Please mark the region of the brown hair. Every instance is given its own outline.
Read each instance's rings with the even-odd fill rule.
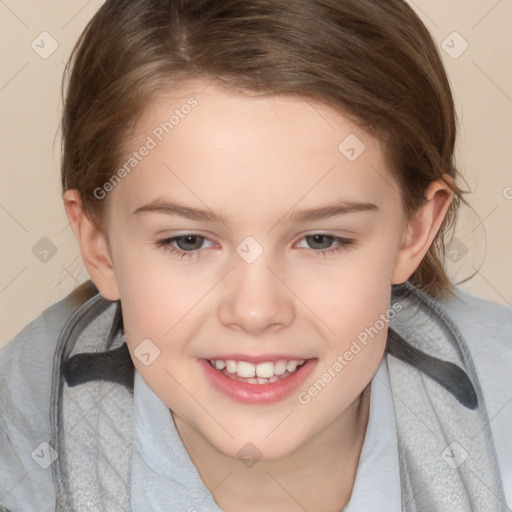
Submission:
[[[66,67],[63,84],[64,108],[62,123],[62,189],[78,189],[88,216],[103,230],[108,198],[100,200],[94,194],[115,172],[122,160],[128,137],[151,97],[158,91],[178,86],[188,79],[214,80],[227,89],[273,95],[286,94],[319,101],[349,117],[381,143],[389,165],[399,181],[404,210],[409,217],[422,202],[425,188],[445,173],[457,181],[458,173],[454,163],[456,120],[449,83],[435,43],[425,26],[404,0],[107,0],[91,20],[77,42]],[[409,281],[436,297],[452,287],[444,269],[444,234],[453,225],[462,194],[457,185],[451,185],[456,195],[447,216],[426,256]]]

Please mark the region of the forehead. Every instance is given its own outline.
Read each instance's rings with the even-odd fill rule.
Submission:
[[[162,91],[154,97],[140,118],[130,142],[126,159],[145,146],[150,147],[115,191],[116,196],[123,188],[125,199],[135,204],[139,196],[152,200],[167,192],[181,195],[197,203],[198,199],[260,211],[279,201],[282,208],[300,202],[303,207],[311,206],[318,200],[340,199],[374,202],[387,191],[396,196],[396,188],[385,166],[384,157],[378,142],[345,116],[323,104],[299,97],[262,95],[227,91],[213,84],[195,82],[171,91]]]

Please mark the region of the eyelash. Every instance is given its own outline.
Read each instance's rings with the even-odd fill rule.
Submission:
[[[180,260],[184,258],[189,259],[200,256],[201,252],[199,249],[188,251],[181,250],[173,246],[172,243],[179,239],[188,238],[199,238],[207,241],[207,238],[197,234],[190,233],[160,240],[156,242],[157,247],[162,248],[165,253],[169,253],[180,257]],[[345,250],[351,246],[355,245],[355,241],[356,240],[324,233],[314,233],[303,236],[300,240],[304,240],[308,237],[323,236],[333,240],[332,241],[338,244],[336,248],[328,248],[320,250],[310,249],[316,255],[325,257]]]

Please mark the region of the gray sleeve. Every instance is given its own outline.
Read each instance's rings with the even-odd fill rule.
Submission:
[[[55,511],[55,491],[51,465],[58,455],[51,446],[52,432],[50,409],[55,352],[60,333],[67,320],[82,302],[97,291],[89,280],[64,299],[45,310],[40,316],[31,322],[10,342],[0,352],[0,502],[4,509],[10,509],[14,512],[34,511],[43,512]]]

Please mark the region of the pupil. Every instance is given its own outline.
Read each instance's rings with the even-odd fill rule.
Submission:
[[[202,237],[196,236],[184,236],[177,239],[177,243],[181,250],[191,250],[198,249],[201,245],[202,241]]]
[[[327,248],[331,245],[332,239],[333,238],[328,235],[319,234],[315,235],[311,235],[307,236],[309,245],[313,247],[311,248],[323,249]],[[322,247],[315,247],[316,243]]]

